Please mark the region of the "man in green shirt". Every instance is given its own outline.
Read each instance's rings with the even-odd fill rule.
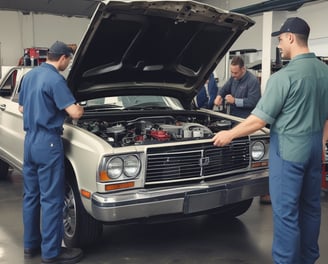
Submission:
[[[319,257],[318,239],[320,228],[321,210],[320,206],[322,149],[323,131],[328,118],[328,66],[316,58],[315,54],[310,52],[308,46],[309,26],[304,20],[297,17],[293,17],[286,20],[279,31],[272,33],[272,36],[278,36],[279,42],[279,48],[283,59],[291,59],[287,66],[274,74],[268,80],[265,92],[250,116],[242,123],[230,130],[217,133],[213,138],[213,144],[217,146],[223,146],[230,143],[234,138],[248,135],[263,127],[267,124],[271,124],[270,155],[269,169],[270,173],[269,182],[273,213],[274,229],[274,234],[272,250],[273,259],[276,264],[314,263]]]

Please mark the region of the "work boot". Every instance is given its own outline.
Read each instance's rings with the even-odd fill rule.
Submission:
[[[50,263],[54,264],[73,264],[77,263],[82,259],[83,255],[83,253],[81,249],[77,248],[68,248],[62,247],[61,249],[61,253],[56,257],[48,259],[41,258],[43,259],[42,260],[41,264],[46,264]]]
[[[24,257],[25,259],[29,259],[34,257],[40,254],[41,252],[41,248],[39,247],[37,248],[25,248],[24,251]]]

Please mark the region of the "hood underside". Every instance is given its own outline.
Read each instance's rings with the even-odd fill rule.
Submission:
[[[189,1],[105,1],[100,3],[91,21],[87,31],[76,52],[68,78],[68,84],[78,101],[99,97],[115,95],[152,94],[173,96],[188,104],[195,94],[240,34],[255,23],[248,17],[214,8],[205,4]]]

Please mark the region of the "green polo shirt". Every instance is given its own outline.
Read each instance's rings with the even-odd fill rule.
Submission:
[[[313,134],[322,132],[325,121],[328,119],[328,66],[315,57],[315,53],[307,53],[296,56],[292,59],[287,66],[272,75],[268,80],[265,92],[252,113],[253,114],[271,125],[271,133],[277,133],[279,140],[280,155],[283,159],[295,162],[304,162],[309,155],[311,146],[310,139]]]

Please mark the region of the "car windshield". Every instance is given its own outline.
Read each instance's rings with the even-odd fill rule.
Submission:
[[[156,96],[152,95],[150,96],[140,95],[135,96],[120,96],[106,97],[93,99],[83,102],[85,109],[99,109],[97,108],[106,109],[110,108],[117,109],[128,110],[151,109],[166,109],[183,110],[183,107],[179,101],[175,98],[163,96]]]

